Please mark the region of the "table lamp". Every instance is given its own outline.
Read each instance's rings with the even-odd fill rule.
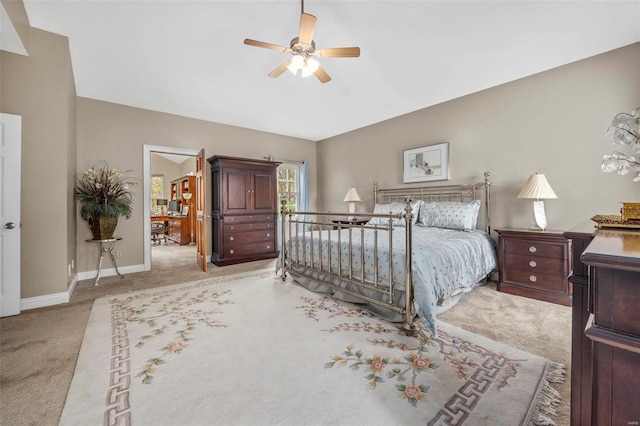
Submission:
[[[160,215],[167,215],[168,201],[167,199],[156,199],[156,206],[159,206],[160,208]]]
[[[554,199],[558,198],[543,174],[536,172],[535,174],[531,175],[518,195],[517,198],[533,199],[534,216],[535,224],[530,227],[530,230],[544,231],[547,227],[547,222],[544,207],[543,199]]]
[[[352,188],[349,188],[347,193],[344,199],[344,202],[349,202],[349,213],[354,215],[355,211],[355,204],[356,202],[360,202],[362,201],[359,196],[355,188],[351,187]],[[356,220],[355,216],[351,216],[350,215],[349,220]]]

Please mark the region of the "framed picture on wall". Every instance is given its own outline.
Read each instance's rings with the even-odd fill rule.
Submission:
[[[182,206],[182,208],[181,215],[184,216],[188,216],[189,212],[189,206]]]
[[[448,142],[436,144],[427,146],[403,151],[403,182],[406,183],[447,180],[449,179],[449,146]]]

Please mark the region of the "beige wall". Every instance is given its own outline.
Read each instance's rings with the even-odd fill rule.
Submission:
[[[318,147],[318,199],[322,208],[333,211],[347,211],[346,203],[342,203],[348,187],[355,186],[364,202],[357,211],[372,211],[372,182],[377,181],[381,187],[402,186],[402,150],[443,142],[450,142],[451,183],[464,183],[482,180],[483,171],[491,171],[493,181],[493,227],[529,227],[532,208],[531,201],[515,198],[530,174],[537,172],[544,173],[559,198],[545,202],[550,228],[567,229],[597,214],[618,214],[621,201],[640,201],[640,184],[632,184],[631,177],[601,173],[600,166],[602,155],[613,151],[613,145],[602,136],[617,112],[629,112],[640,105],[640,42],[626,47],[405,115],[319,142]]]
[[[179,165],[179,175],[175,178],[179,178],[187,175],[191,173],[191,174],[195,175],[196,169],[196,161],[195,157],[189,157],[189,158]]]
[[[170,190],[171,180],[175,179],[180,176],[179,166],[178,164],[159,155],[154,153],[151,154],[150,169],[152,175],[163,175],[163,197],[168,200],[170,196]]]
[[[105,160],[115,167],[122,169],[133,169],[133,174],[142,184],[143,144],[197,150],[204,148],[206,158],[216,154],[252,158],[260,158],[270,155],[280,158],[310,161],[310,177],[311,205],[315,208],[316,178],[316,143],[310,141],[193,119],[78,97],[77,105],[78,170],[82,170],[101,160]],[[118,261],[118,266],[143,265],[143,214],[142,185],[137,185],[134,189],[134,210],[132,219],[120,219],[116,233],[125,238],[117,244],[123,255]],[[79,271],[95,270],[96,253],[84,249],[86,244],[84,240],[90,236],[89,228],[83,220],[78,221],[78,263]]]
[[[76,247],[76,225],[75,206],[71,198],[75,175],[76,148],[75,129],[75,106],[76,96],[67,38],[36,29],[30,29],[30,56],[23,56],[1,51],[1,67],[2,90],[0,104],[0,111],[22,116],[21,208],[22,212],[21,257],[22,299],[66,292],[74,274],[69,278],[67,267],[75,257]]]

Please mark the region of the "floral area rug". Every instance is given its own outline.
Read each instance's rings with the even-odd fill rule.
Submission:
[[[231,276],[100,298],[94,303],[61,419],[60,425],[345,425],[370,424],[491,425],[553,424],[550,415],[558,397],[548,382],[564,380],[562,366],[440,322],[438,336],[408,337],[389,323],[353,305],[307,291],[288,279],[284,282],[270,270]]]

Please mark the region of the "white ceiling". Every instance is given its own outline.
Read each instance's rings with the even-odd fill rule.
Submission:
[[[360,46],[361,58],[321,58],[321,63],[334,80],[322,85],[314,76],[303,79],[286,72],[275,80],[265,76],[291,55],[244,45],[245,37],[287,46],[298,31],[300,3],[294,0],[228,1],[92,1],[24,0],[31,26],[68,36],[78,96],[90,98],[312,140],[320,140],[607,51],[640,41],[640,0],[630,1],[346,1],[306,0],[305,11],[318,17],[314,39],[318,47]]]

